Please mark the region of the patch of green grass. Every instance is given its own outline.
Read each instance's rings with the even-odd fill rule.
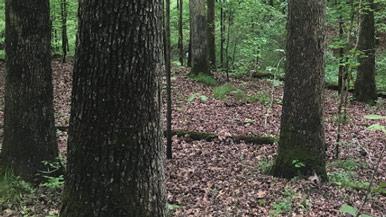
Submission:
[[[22,201],[23,195],[30,194],[34,193],[35,190],[31,184],[26,182],[15,176],[10,171],[6,171],[3,175],[0,176],[0,204],[18,204]]]
[[[216,86],[218,82],[217,81],[214,77],[208,74],[202,73],[198,73],[200,74],[190,74],[189,77],[190,78],[195,81],[209,86]]]
[[[369,183],[365,181],[359,180],[355,173],[356,172],[348,171],[340,171],[336,172],[330,173],[328,175],[329,178],[329,181],[334,184],[345,188],[349,188],[359,190],[363,190],[368,188],[369,184]]]
[[[344,169],[342,170],[349,171],[354,171],[358,169],[362,168],[366,166],[365,164],[349,158],[350,159],[338,160],[334,161],[329,164],[330,167]]]
[[[225,84],[214,88],[213,90],[213,94],[215,98],[219,100],[223,100],[227,98],[227,97],[231,92],[236,90],[237,88],[229,84]]]
[[[280,199],[273,203],[273,204],[269,213],[270,215],[270,216],[274,217],[282,215],[288,214],[292,211],[293,207],[292,202],[293,204],[293,200],[295,193],[292,189],[286,188],[283,193],[283,198]]]

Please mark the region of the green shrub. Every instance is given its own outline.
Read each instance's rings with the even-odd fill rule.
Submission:
[[[292,202],[293,204],[293,198],[295,194],[295,193],[292,189],[286,188],[283,193],[283,198],[279,199],[278,201],[274,202],[269,213],[270,213],[270,216],[278,216],[288,214],[292,211],[293,207]]]
[[[265,158],[261,160],[260,160],[258,164],[258,168],[261,173],[264,174],[269,174],[271,171],[273,164],[273,160],[271,159]]]
[[[23,195],[30,194],[34,193],[34,189],[31,184],[26,182],[22,180],[18,177],[13,175],[11,171],[7,171],[2,175],[0,177],[0,204],[18,204],[22,201]]]
[[[212,76],[204,73],[200,73],[198,74],[193,74],[189,75],[190,78],[195,81],[209,86],[213,86],[217,85],[217,80]]]
[[[345,188],[349,188],[359,190],[363,190],[368,188],[369,184],[368,182],[360,180],[359,181],[354,172],[346,171],[341,171],[337,172],[329,173],[328,175],[330,182],[334,184]]]

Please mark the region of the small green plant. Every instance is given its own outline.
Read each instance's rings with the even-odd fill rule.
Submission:
[[[293,159],[292,164],[296,169],[300,169],[304,167],[305,167],[305,165],[302,161],[298,160],[294,160]]]
[[[343,204],[340,208],[339,210],[341,213],[346,215],[347,214],[351,216],[355,216],[354,217],[358,216],[358,209],[352,206],[347,204]],[[373,217],[373,216],[366,214],[360,214],[359,217]]]
[[[214,88],[213,90],[213,94],[215,98],[219,100],[223,100],[227,98],[227,97],[231,92],[236,90],[237,89],[233,86],[229,84],[225,84]]]
[[[269,174],[271,171],[273,164],[273,160],[271,159],[265,158],[261,160],[260,160],[258,164],[258,170],[263,174]]]
[[[269,213],[270,213],[270,216],[275,217],[281,215],[289,214],[292,211],[293,207],[293,200],[295,192],[291,189],[287,188],[285,188],[283,194],[283,198],[273,203],[273,204]]]
[[[193,74],[189,75],[190,78],[195,81],[209,86],[215,86],[217,85],[217,81],[213,76],[203,73],[199,73],[197,74]]]
[[[45,182],[41,184],[41,186],[46,187],[50,189],[61,189],[63,187],[64,183],[64,179],[63,175],[61,175],[57,177],[46,176],[42,176],[47,180]]]
[[[177,204],[174,204],[168,203],[167,202],[166,207],[167,216],[173,216],[173,215],[176,210],[176,209],[181,208],[181,206]]]
[[[11,171],[6,171],[0,178],[0,204],[16,204],[20,203],[24,195],[34,193],[35,190],[30,183],[28,183],[22,180],[18,177],[13,175]]]
[[[251,96],[254,97],[251,99],[254,99],[259,102],[263,105],[265,106],[269,105],[271,100],[270,95],[263,91],[258,91],[255,95]]]
[[[187,100],[190,103],[194,102],[197,99],[199,99],[201,103],[206,103],[208,101],[208,97],[204,95],[202,95],[199,93],[195,93],[191,95],[190,95]]]

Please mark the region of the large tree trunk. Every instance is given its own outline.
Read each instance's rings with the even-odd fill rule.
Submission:
[[[322,110],[322,100],[324,69],[324,35],[325,5],[324,1],[314,0],[289,0],[288,11],[287,61],[284,92],[283,107],[278,155],[273,170],[273,174],[278,177],[291,178],[298,175],[303,175],[308,176],[314,173],[320,176],[323,180],[327,179],[325,164],[326,157]]]
[[[208,8],[208,42],[209,58],[210,66],[212,69],[216,69],[216,52],[215,35],[215,31],[216,27],[215,22],[215,0],[207,0]]]
[[[191,74],[197,74],[202,73],[209,74],[209,68],[208,45],[207,22],[206,0],[190,0],[190,4],[191,30],[191,55],[192,67]]]
[[[355,86],[354,96],[357,101],[368,103],[373,103],[377,99],[377,95],[375,79],[375,33],[374,8],[374,4],[373,0],[367,0],[369,10],[364,10],[364,14],[362,15],[360,28],[358,49],[365,54],[359,58],[359,64]]]
[[[56,140],[56,133],[54,123],[53,94],[51,60],[51,35],[49,7],[49,0],[32,0],[27,3],[23,0],[6,0],[6,78],[5,101],[4,138],[2,149],[0,165],[4,168],[9,168],[16,174],[30,181],[35,181],[36,175],[40,171],[46,170],[43,161],[55,161],[58,155],[58,150]]]
[[[79,29],[75,63],[68,148],[68,165],[61,212],[60,217],[161,217],[165,216],[164,181],[163,163],[164,153],[160,115],[161,107],[161,78],[163,74],[162,11],[162,0],[132,1],[119,3],[109,0],[82,0],[79,6]]]

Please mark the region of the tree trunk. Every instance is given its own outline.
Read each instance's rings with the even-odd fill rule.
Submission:
[[[191,55],[192,67],[191,74],[197,74],[201,73],[208,74],[210,73],[209,68],[208,46],[207,21],[206,12],[207,14],[206,5],[206,0],[190,0],[190,4],[191,30]]]
[[[165,15],[164,26],[165,24],[164,33],[164,52],[165,58],[166,80],[166,90],[167,104],[166,119],[167,129],[166,133],[167,143],[166,145],[167,149],[166,153],[167,159],[172,159],[172,105],[171,82],[171,59],[170,54],[171,50],[170,43],[170,0],[165,0]]]
[[[215,34],[215,0],[207,0],[208,8],[208,44],[209,60],[211,69],[216,69],[216,53]]]
[[[51,61],[51,35],[49,7],[49,0],[35,0],[29,1],[27,5],[24,0],[6,0],[6,78],[5,101],[4,134],[0,165],[5,168],[11,169],[15,174],[29,181],[38,181],[36,175],[39,171],[44,171],[47,169],[41,161],[47,161],[52,162],[57,160],[58,154],[54,121],[53,96]]]
[[[221,36],[220,43],[220,63],[222,68],[224,68],[224,53],[225,35],[225,20],[224,3],[225,5],[224,0],[219,0],[221,1],[220,16],[220,38]]]
[[[323,102],[322,98],[324,71],[324,37],[325,5],[324,1],[314,0],[289,0],[288,20],[287,29],[288,33],[287,40],[287,61],[284,92],[282,117],[281,120],[281,129],[278,154],[272,171],[275,176],[289,178],[300,175],[310,176],[315,173],[320,176],[323,181],[327,179],[325,164],[326,156],[326,147],[325,143],[322,110],[322,106]]]
[[[67,4],[66,0],[61,0],[61,5],[60,3],[61,8],[61,12],[62,34],[62,62],[65,63],[68,50],[69,50],[68,42],[67,27]]]
[[[373,103],[377,98],[376,86],[375,81],[375,34],[374,9],[374,4],[373,0],[367,0],[367,5],[366,5],[369,10],[364,10],[364,13],[361,18],[361,23],[360,27],[358,48],[364,55],[359,57],[359,64],[355,86],[354,96],[357,101],[368,103]]]
[[[72,101],[68,147],[68,165],[60,217],[161,217],[165,216],[164,179],[163,165],[164,159],[164,150],[162,140],[161,113],[161,77],[163,73],[162,0],[135,1],[118,3],[110,0],[82,0],[79,6],[79,29],[74,71]]]
[[[183,33],[183,0],[177,0],[179,13],[178,22],[178,40],[179,56],[179,60],[182,67],[184,64],[184,58]]]

